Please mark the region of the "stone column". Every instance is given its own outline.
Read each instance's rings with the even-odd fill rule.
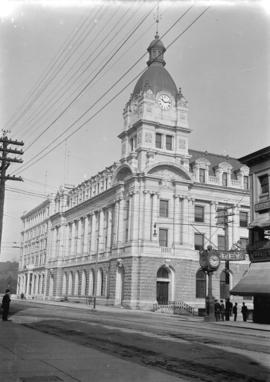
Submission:
[[[114,207],[113,226],[113,246],[116,246],[117,244],[118,239],[118,235],[119,217],[119,201],[115,201]]]
[[[83,240],[82,238],[83,244],[83,248],[82,250],[83,254],[88,255],[88,233],[89,227],[88,222],[89,224],[88,217],[89,216],[83,217],[84,221],[83,227],[84,225],[83,234]]]
[[[81,223],[82,225],[81,219],[78,219],[77,222],[77,247],[76,254],[79,255],[81,254],[81,235],[82,227]]]
[[[124,231],[123,233],[124,227],[124,202],[125,202],[123,198],[120,198],[119,203],[119,218],[118,223],[119,221],[118,228],[118,239],[117,239],[119,243],[122,243],[124,238]]]
[[[107,230],[107,250],[110,250],[112,243],[112,209],[110,206],[108,209],[108,213]]]
[[[156,237],[153,236],[154,230],[154,224],[158,223],[157,222],[159,209],[158,211],[158,200],[159,194],[157,193],[153,193],[152,196],[152,216],[151,233],[151,240],[156,240]],[[156,227],[157,233],[157,238],[158,236],[158,227]]]
[[[189,218],[188,200],[187,196],[183,196],[182,201],[181,205],[182,205],[181,211],[181,215],[182,231],[181,244],[186,245],[190,244],[189,243],[189,221],[188,216]]]
[[[104,211],[102,208],[99,212],[99,223],[98,240],[98,252],[103,252],[104,250]]]
[[[133,240],[138,241],[139,237],[139,219],[140,215],[139,196],[139,192],[137,191],[134,192],[132,199],[132,207],[131,205],[132,211],[132,224],[130,232],[131,234],[131,240]]]
[[[143,192],[144,198],[143,211],[142,213],[144,217],[143,218],[143,222],[142,227],[143,225],[143,231],[142,238],[145,240],[151,240],[152,224],[152,202],[150,193],[148,190],[144,190]]]
[[[190,247],[191,245],[194,249],[194,234],[195,232],[192,226],[194,223],[194,203],[194,199],[192,198],[188,198],[188,215],[189,227],[188,225],[189,231],[189,239],[188,241]]]
[[[96,253],[97,248],[96,243],[96,216],[95,211],[92,215],[91,233],[91,253]]]
[[[75,226],[75,221],[71,222],[71,255],[72,257],[75,256],[76,245],[75,232],[76,231]]]
[[[174,214],[173,231],[173,235],[174,247],[180,244],[180,222],[181,224],[180,217],[180,204],[179,195],[174,195]]]

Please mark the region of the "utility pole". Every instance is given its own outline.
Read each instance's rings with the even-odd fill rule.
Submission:
[[[218,210],[218,213],[223,213],[219,215],[217,215],[217,218],[222,220],[219,224],[223,225],[224,234],[225,248],[225,252],[228,253],[229,251],[229,223],[231,223],[231,221],[229,221],[229,216],[233,216],[235,214],[233,213],[229,213],[229,209],[231,209],[231,207],[225,207],[223,208]],[[229,298],[230,296],[229,289],[230,291],[230,267],[229,260],[225,260],[225,299]]]
[[[0,197],[0,252],[1,250],[2,235],[3,227],[4,204],[5,196],[5,183],[7,180],[20,181],[24,180],[20,177],[8,175],[5,173],[12,162],[19,163],[23,163],[22,159],[15,157],[9,157],[8,154],[22,155],[24,151],[13,148],[13,147],[9,145],[22,146],[25,144],[22,141],[12,140],[7,137],[7,131],[3,131],[3,135],[0,138]]]

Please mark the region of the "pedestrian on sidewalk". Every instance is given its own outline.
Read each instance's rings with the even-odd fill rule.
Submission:
[[[214,308],[215,312],[215,316],[217,322],[218,321],[220,320],[220,305],[218,301],[219,300],[215,300]]]
[[[234,321],[238,320],[237,319],[237,303],[235,303],[233,307],[233,309]]]
[[[224,321],[225,317],[225,307],[222,299],[220,302],[220,312],[221,320]]]
[[[230,317],[232,313],[232,303],[230,302],[230,298],[227,298],[225,304],[225,313],[226,321],[229,321],[230,319]]]
[[[9,289],[6,289],[5,294],[3,297],[2,302],[2,306],[1,304],[2,310],[2,319],[3,321],[7,321],[8,320],[9,308],[11,299],[10,298],[10,293]]]
[[[243,321],[247,322],[245,321],[247,321],[248,313],[248,309],[244,302],[243,302],[242,306],[241,311],[243,317]]]

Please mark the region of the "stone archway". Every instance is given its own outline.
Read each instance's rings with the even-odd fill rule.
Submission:
[[[159,268],[157,272],[156,287],[156,298],[159,305],[167,305],[169,302],[174,300],[174,293],[173,276],[174,276],[172,271],[167,265],[163,265],[163,266]]]

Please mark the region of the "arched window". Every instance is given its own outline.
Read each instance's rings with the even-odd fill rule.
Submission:
[[[162,278],[167,279],[169,278],[168,271],[165,267],[161,267],[161,269],[160,267],[157,273],[157,278]]]
[[[198,270],[196,274],[196,298],[205,298],[206,296],[206,274],[202,270]]]
[[[98,270],[97,279],[97,288],[96,295],[98,296],[102,296],[104,293],[104,279],[103,270],[101,269]]]

